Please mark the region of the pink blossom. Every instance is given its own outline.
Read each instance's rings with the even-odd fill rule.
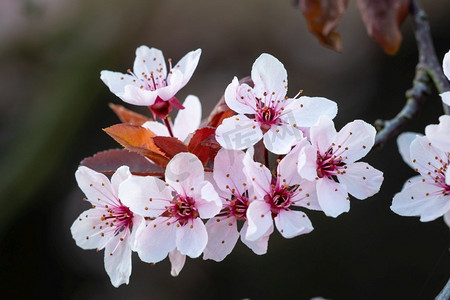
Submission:
[[[129,70],[127,75],[119,72],[105,71],[101,71],[101,79],[109,88],[113,93],[125,102],[136,105],[146,106],[150,106],[158,102],[157,100],[169,101],[177,107],[177,102],[173,98],[177,92],[187,84],[197,66],[201,52],[200,48],[190,52],[183,57],[173,68],[169,59],[169,72],[167,72],[166,65],[162,52],[155,48],[149,48],[146,46],[140,46],[136,51],[136,58],[134,62],[133,71]]]
[[[431,221],[443,215],[448,225],[450,218],[450,183],[448,179],[448,166],[450,162],[449,151],[443,151],[437,147],[435,147],[428,137],[417,135],[414,140],[410,143],[409,150],[410,164],[421,176],[415,176],[406,182],[401,192],[395,195],[390,209],[401,216],[420,216],[420,220],[423,222]],[[403,148],[401,152],[406,152],[407,143],[399,143],[399,147]]]
[[[205,248],[208,238],[207,231],[201,218],[212,218],[221,210],[222,204],[212,184],[204,179],[204,167],[197,157],[190,153],[178,153],[167,165],[165,175],[165,182],[155,177],[148,176],[144,177],[132,176],[121,185],[119,192],[121,199],[130,207],[131,211],[151,219],[145,227],[141,227],[136,234],[137,238],[136,250],[143,261],[153,263],[163,260],[171,252],[176,250],[180,253],[173,253],[179,257],[173,259],[181,261],[180,255],[186,255],[194,258],[199,256]],[[175,267],[171,273],[178,273],[180,269]]]
[[[298,165],[298,172],[302,177],[315,183],[320,206],[327,216],[336,217],[344,212],[348,212],[350,208],[348,193],[361,200],[371,196],[379,191],[383,178],[383,173],[364,162],[354,162],[365,156],[373,146],[376,132],[374,127],[361,120],[356,120],[343,127],[340,131],[336,132],[333,122],[329,117],[322,116],[317,124],[312,127],[310,131],[311,144],[307,144],[300,150]]]
[[[131,174],[126,166],[120,167],[113,175],[110,182],[106,176],[96,172],[86,167],[80,166],[75,175],[79,186],[86,196],[88,201],[92,204],[92,208],[82,213],[73,224],[71,228],[71,233],[78,246],[84,249],[95,249],[100,250],[105,248],[105,268],[110,278],[112,284],[117,287],[124,283],[128,284],[131,273],[131,255],[135,242],[135,234],[140,225],[145,223],[143,217],[130,211],[129,207],[125,206],[118,196],[118,190],[123,183]]]
[[[317,200],[314,184],[301,178],[297,172],[296,158],[298,157],[299,151],[308,140],[303,139],[295,148],[280,161],[277,167],[277,174],[275,179],[268,168],[262,164],[254,161],[251,157],[251,151],[247,151],[243,161],[244,165],[244,172],[247,176],[247,180],[252,183],[255,195],[254,200],[250,203],[247,213],[248,226],[246,237],[249,241],[254,241],[265,235],[268,230],[273,226],[273,222],[283,237],[290,238],[311,232],[313,227],[308,217],[301,211],[292,210],[295,207],[304,207],[316,210],[320,209]]]
[[[436,147],[445,152],[450,152],[450,116],[444,115],[439,118],[440,123],[437,125],[433,124],[426,127],[425,131],[426,135],[432,144]]]
[[[448,80],[450,80],[450,51],[448,51],[445,55],[443,61],[443,71]],[[442,100],[446,105],[450,105],[450,91],[448,91],[441,94],[440,95],[442,99]]]
[[[222,124],[217,128],[216,137],[221,146],[227,149],[241,150],[251,147],[262,138],[265,146],[270,151],[277,154],[286,154],[291,148],[296,143],[303,137],[302,132],[298,127],[309,127],[315,124],[321,114],[334,118],[337,112],[337,106],[335,102],[321,97],[301,97],[287,98],[287,73],[282,63],[274,57],[268,54],[262,54],[253,64],[251,75],[254,84],[253,88],[246,84],[240,84],[236,76],[227,87],[225,93],[225,103],[238,114],[224,120]]]
[[[181,141],[185,141],[191,133],[195,132],[199,127],[201,122],[202,112],[201,108],[201,104],[197,96],[192,95],[188,95],[183,103],[184,109],[179,110],[177,115],[174,120],[173,125],[171,128],[173,135]],[[149,121],[141,125],[150,130],[156,134],[160,136],[170,136],[168,129],[165,125],[159,122],[153,121]]]
[[[231,150],[221,149],[215,157],[213,176],[211,180],[214,184],[222,201],[223,208],[219,214],[206,223],[206,227],[208,234],[208,243],[204,251],[203,259],[212,259],[216,261],[222,261],[233,249],[240,235],[243,243],[253,250],[257,255],[265,254],[267,250],[268,239],[273,230],[272,226],[258,241],[250,241],[246,239],[246,234],[248,227],[247,216],[247,208],[254,199],[254,195],[252,187],[248,182],[246,177],[243,172],[244,165],[243,164],[244,152],[236,150]],[[240,234],[238,230],[238,221],[244,221]]]

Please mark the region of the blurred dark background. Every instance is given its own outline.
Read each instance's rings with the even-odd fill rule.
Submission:
[[[386,174],[380,194],[363,201],[352,199],[350,212],[334,219],[317,212],[307,212],[316,230],[309,234],[286,241],[277,232],[271,236],[268,253],[258,257],[239,242],[233,253],[220,263],[189,258],[179,278],[171,278],[168,260],[151,267],[133,256],[133,271],[129,285],[116,289],[110,283],[103,265],[103,252],[85,251],[74,245],[69,229],[73,221],[89,205],[81,200],[83,195],[76,185],[74,173],[81,159],[102,150],[119,147],[101,129],[119,122],[108,106],[109,102],[122,104],[99,79],[99,72],[104,69],[124,72],[133,65],[135,48],[142,45],[159,48],[176,62],[188,51],[202,47],[203,53],[199,65],[190,83],[177,94],[181,100],[190,93],[199,96],[203,104],[203,116],[206,117],[233,77],[249,75],[253,61],[263,52],[271,53],[283,62],[288,72],[290,97],[302,88],[305,95],[329,97],[338,103],[339,113],[335,120],[338,128],[355,119],[362,119],[373,124],[376,118],[392,118],[403,107],[405,91],[410,88],[417,59],[417,52],[409,18],[403,25],[404,41],[397,56],[386,56],[366,34],[355,1],[349,1],[349,7],[338,29],[343,38],[343,53],[339,54],[322,47],[308,31],[303,16],[287,1],[252,0],[240,1],[201,0],[193,1],[169,0],[163,1],[75,0],[1,0],[0,5],[0,270],[0,288],[3,299],[34,298],[38,296],[48,299],[144,299],[308,299],[319,296],[335,299],[431,299],[437,295],[450,277],[449,230],[442,219],[422,224],[418,219],[397,216],[389,210],[393,196],[414,172],[400,159],[394,138],[382,148],[373,150],[365,160]],[[421,1],[428,14],[439,60],[450,47],[450,3],[446,0]],[[410,131],[422,131],[427,124],[435,123],[442,110],[439,97],[434,93],[417,119],[406,128]]]

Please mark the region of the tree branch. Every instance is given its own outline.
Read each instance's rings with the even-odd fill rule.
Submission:
[[[405,93],[407,100],[405,105],[399,113],[391,120],[378,120],[374,123],[378,131],[375,142],[375,146],[379,146],[383,144],[390,138],[396,135],[406,124],[409,120],[413,119],[424,105],[426,96],[430,93],[431,86],[434,85],[439,93],[442,93],[450,90],[450,84],[443,72],[435,51],[432,40],[427,17],[424,11],[420,6],[417,0],[411,0],[410,7],[410,13],[413,18],[413,26],[419,54],[419,60],[416,69],[416,74],[413,81],[413,87]],[[444,114],[450,114],[450,109],[447,105],[443,104]]]

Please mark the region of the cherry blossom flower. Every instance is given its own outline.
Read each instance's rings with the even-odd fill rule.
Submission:
[[[414,140],[410,143],[409,152],[410,164],[421,176],[416,176],[408,180],[401,191],[395,195],[390,209],[401,216],[420,216],[420,220],[423,222],[431,221],[439,217],[444,215],[444,219],[450,227],[450,183],[448,177],[448,166],[450,162],[450,155],[448,151],[443,151],[437,147],[435,147],[428,137],[417,135]],[[402,152],[406,152],[407,142],[398,144],[403,148]]]
[[[444,73],[448,80],[450,80],[450,51],[448,51],[445,55],[443,61],[443,69]],[[445,104],[450,106],[450,91],[448,91],[441,94],[440,95],[442,99],[442,100]]]
[[[251,182],[255,193],[254,199],[249,206],[247,212],[248,227],[246,237],[249,241],[254,241],[262,237],[273,226],[273,222],[283,237],[290,238],[311,232],[314,228],[306,214],[300,211],[292,210],[295,206],[300,207],[304,207],[315,210],[319,210],[314,184],[301,178],[297,172],[296,158],[298,157],[299,151],[308,141],[304,138],[295,148],[280,161],[277,167],[277,174],[274,179],[268,168],[260,163],[253,161],[251,151],[247,151],[243,161],[245,173],[249,182]]]
[[[173,123],[172,130],[173,135],[181,141],[185,141],[191,133],[195,132],[200,126],[202,113],[200,100],[195,95],[188,95],[183,104],[185,108],[179,111]],[[153,121],[147,121],[142,126],[150,130],[156,134],[160,136],[170,136],[168,129],[165,125],[159,122]]]
[[[160,101],[169,101],[176,107],[180,107],[177,101],[174,97],[177,92],[187,84],[197,66],[201,53],[201,48],[190,52],[183,57],[173,68],[169,59],[169,72],[167,72],[166,65],[162,52],[155,48],[149,48],[146,46],[139,46],[136,51],[136,58],[134,62],[133,71],[129,70],[127,75],[119,72],[105,71],[101,71],[101,79],[109,88],[113,93],[125,102],[136,105],[147,106],[151,106]]]
[[[248,207],[254,199],[254,193],[251,185],[249,185],[246,177],[243,172],[244,165],[243,164],[244,152],[236,150],[231,150],[221,149],[216,156],[214,162],[213,177],[210,181],[214,184],[223,204],[223,209],[218,215],[211,219],[205,224],[208,234],[208,243],[204,251],[203,259],[212,259],[219,262],[223,260],[233,249],[240,236],[243,243],[253,250],[257,255],[265,254],[267,250],[269,236],[273,230],[273,226],[259,239],[255,241],[250,241],[246,239],[246,235],[248,228],[248,224],[246,215]],[[238,221],[244,221],[241,232],[238,231]]]
[[[197,257],[204,251],[208,238],[207,231],[201,218],[212,218],[221,210],[222,204],[212,184],[204,179],[204,167],[197,157],[190,153],[179,153],[173,157],[166,167],[165,176],[165,182],[155,177],[148,176],[144,177],[132,176],[120,186],[119,195],[129,207],[131,211],[151,219],[146,226],[141,227],[136,234],[137,238],[136,249],[140,258],[146,262],[155,263],[164,259],[171,252],[176,250],[180,253],[171,253],[179,257],[174,259],[182,260],[179,255],[186,255],[193,258]],[[172,269],[174,274],[180,271]]]
[[[92,208],[80,214],[71,227],[71,233],[78,246],[84,249],[105,249],[104,263],[106,271],[110,278],[112,284],[117,287],[124,283],[128,284],[131,273],[132,266],[131,261],[131,255],[135,242],[135,234],[140,225],[144,223],[144,218],[130,211],[129,207],[125,206],[118,196],[118,189],[131,174],[126,166],[120,167],[112,176],[111,183],[105,175],[96,172],[86,167],[82,166],[76,171],[75,175],[79,186],[86,196],[88,201],[92,204]]]
[[[437,125],[433,124],[426,127],[425,131],[426,135],[433,145],[438,148],[445,152],[450,152],[450,116],[444,115],[439,118],[440,123]]]
[[[312,126],[310,131],[311,145],[307,144],[300,150],[298,165],[298,172],[302,177],[315,183],[320,206],[327,216],[336,217],[344,212],[348,212],[350,208],[348,193],[361,200],[371,196],[379,191],[383,178],[383,173],[364,162],[355,162],[366,155],[374,144],[376,131],[373,126],[361,120],[356,120],[343,127],[340,131],[336,132],[333,122],[328,116],[322,116],[316,125]]]
[[[264,144],[269,151],[278,154],[286,154],[291,148],[296,143],[303,137],[302,132],[298,127],[309,127],[315,124],[320,115],[326,115],[333,119],[337,113],[337,106],[335,102],[321,97],[301,97],[287,98],[287,73],[282,63],[274,57],[268,54],[262,54],[253,64],[251,75],[254,84],[253,88],[246,84],[240,84],[236,76],[227,87],[225,93],[225,103],[238,114],[224,120],[222,124],[216,129],[216,138],[222,147],[227,149],[242,150],[250,147],[263,138]]]

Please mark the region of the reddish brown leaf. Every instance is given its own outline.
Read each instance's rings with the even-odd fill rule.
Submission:
[[[375,1],[371,0],[358,0],[358,6],[362,16],[368,35],[377,42],[386,53],[392,55],[396,53],[400,46],[402,38],[400,27],[407,15],[409,10],[410,0],[379,0]]]
[[[153,138],[156,135],[151,131],[138,125],[126,124],[118,124],[104,129],[110,136],[127,149],[134,152],[138,153],[147,157],[160,166],[165,167],[170,159],[154,144]]]
[[[119,118],[123,123],[129,123],[135,125],[141,125],[150,120],[149,118],[140,114],[130,110],[120,105],[118,105],[110,103],[109,106]]]
[[[128,166],[132,174],[143,176],[164,176],[164,169],[151,162],[141,155],[124,149],[112,149],[96,153],[94,156],[84,158],[79,165],[88,167],[98,172],[106,174],[112,174],[120,167],[124,165]]]
[[[306,18],[309,29],[318,39],[320,43],[333,49],[338,52],[342,52],[342,43],[340,35],[336,32],[334,30],[341,19],[347,7],[348,0],[299,0],[298,3],[301,11]]]
[[[171,159],[173,157],[177,154],[181,152],[188,152],[188,147],[182,142],[176,138],[174,137],[155,136],[155,137],[151,138],[153,139],[154,143],[165,156]]]
[[[205,166],[210,159],[212,162],[217,152],[220,147],[218,143],[216,142],[214,137],[215,129],[214,127],[205,127],[199,129],[195,131],[189,143],[188,148],[189,152],[195,154],[202,162]]]

